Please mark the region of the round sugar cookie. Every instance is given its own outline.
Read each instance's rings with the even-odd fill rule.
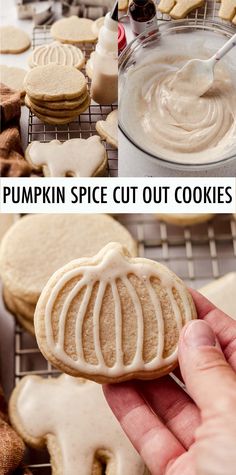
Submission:
[[[35,67],[28,72],[24,80],[24,84],[26,92],[30,98],[45,101],[55,101],[73,99],[77,98],[87,90],[87,82],[85,77],[82,72],[73,67],[53,64],[47,64],[49,65]]]
[[[82,69],[85,63],[85,58],[83,53],[80,48],[67,44],[63,44],[57,41],[56,41],[49,44],[37,46],[33,51],[28,60],[28,65],[32,68],[49,64],[54,64],[68,66],[72,66],[78,69]]]
[[[6,65],[0,65],[0,78],[1,82],[10,88],[14,90],[19,92],[22,98],[25,95],[24,80],[25,77],[27,73],[28,72],[24,69],[16,67],[10,67]]]
[[[6,305],[12,312],[13,313],[20,313],[20,315],[27,320],[29,320],[33,321],[34,317],[35,308],[35,304],[31,304],[24,301],[12,295],[6,287],[4,287],[3,290],[3,295]]]
[[[31,41],[27,33],[20,29],[14,26],[0,26],[0,53],[11,54],[17,54],[23,52],[29,48],[31,44]]]
[[[163,265],[148,259],[131,257],[126,247],[115,242],[108,244],[93,257],[77,259],[67,264],[52,275],[43,290],[38,301],[35,313],[34,322],[37,342],[42,353],[52,364],[62,371],[76,377],[84,377],[100,383],[119,382],[136,378],[149,379],[160,377],[172,371],[177,366],[178,352],[178,342],[181,330],[186,323],[198,316],[190,293],[185,285],[176,275]]]
[[[49,109],[52,110],[65,110],[72,111],[85,101],[88,95],[88,91],[86,88],[86,91],[77,98],[75,99],[70,100],[48,101],[41,101],[34,98],[30,98],[30,100],[33,106],[36,105],[40,107],[44,107]]]
[[[80,105],[79,109],[77,109],[77,112],[72,111],[68,111],[68,115],[61,116],[59,117],[55,117],[54,115],[44,114],[39,113],[33,106],[31,103],[30,105],[28,100],[28,105],[26,102],[26,104],[37,117],[43,122],[48,124],[57,125],[66,124],[72,122],[79,115],[85,111],[86,111],[90,104],[90,97],[88,94],[87,97],[85,101]]]
[[[179,226],[185,226],[198,224],[209,221],[210,220],[216,215],[212,214],[189,214],[185,213],[187,214],[155,214],[158,219],[167,223],[173,224]]]
[[[70,110],[61,108],[61,110],[57,109],[52,109],[45,107],[43,106],[45,105],[40,106],[31,101],[27,94],[25,98],[25,103],[28,108],[32,109],[32,110],[36,115],[39,114],[43,116],[59,118],[67,118],[74,117],[80,114],[85,110],[86,110],[89,105],[90,101],[89,97],[87,93],[83,102],[79,104],[76,108]]]
[[[79,257],[90,256],[97,252],[106,244],[115,240],[127,246],[132,255],[137,255],[137,248],[136,243],[126,228],[107,215],[80,215],[41,214],[22,217],[5,235],[0,246],[0,272],[3,284],[12,295],[28,303],[36,304],[42,289],[53,272],[70,261]]]
[[[63,18],[57,21],[52,25],[51,30],[51,36],[55,39],[63,43],[78,44],[86,42],[93,43],[97,41],[98,34],[93,30],[94,21],[84,18],[79,18],[76,16],[72,16],[68,18]]]

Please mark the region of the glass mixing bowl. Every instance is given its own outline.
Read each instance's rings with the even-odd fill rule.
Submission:
[[[207,163],[207,149],[206,152],[206,158],[203,163],[188,162],[187,156],[183,156],[183,160],[178,160],[178,163],[168,156],[167,150],[164,158],[159,156],[147,147],[140,138],[139,134],[133,135],[131,126],[127,126],[132,115],[132,90],[128,98],[129,104],[127,104],[127,95],[125,93],[132,70],[147,60],[151,53],[163,55],[174,54],[184,55],[193,57],[199,57],[199,51],[203,51],[209,57],[215,53],[235,32],[235,28],[205,20],[204,21],[188,19],[188,20],[167,22],[161,25],[158,31],[149,36],[140,35],[130,43],[120,56],[119,61],[119,127],[121,135],[121,147],[119,147],[119,154],[121,154],[121,158],[126,155],[125,160],[129,162],[129,154],[138,157],[142,157],[142,175],[146,175],[144,159],[148,163],[152,162],[152,169],[157,171],[146,174],[159,176],[158,169],[161,166],[161,174],[168,175],[166,168],[173,170],[169,175],[174,175],[176,170],[178,177],[183,171],[183,175],[189,174],[200,175],[234,176],[236,173],[236,142],[235,145],[235,153],[231,151],[230,156],[225,156],[221,159],[213,160]],[[232,75],[236,88],[236,52],[234,48],[223,60]],[[127,154],[124,150],[127,145]],[[131,163],[132,167],[136,165]],[[132,172],[135,173],[135,167]]]

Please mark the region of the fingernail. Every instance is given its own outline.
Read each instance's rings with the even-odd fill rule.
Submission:
[[[189,324],[186,329],[184,335],[184,340],[186,344],[190,347],[211,346],[215,346],[216,342],[216,338],[214,333],[210,326],[205,322],[201,320],[195,320],[190,323]]]

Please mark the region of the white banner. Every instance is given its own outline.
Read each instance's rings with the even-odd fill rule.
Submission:
[[[37,178],[32,179],[24,178],[1,178],[0,185],[0,209],[2,213],[158,213],[229,213],[236,212],[235,197],[235,178],[163,178],[158,178]]]

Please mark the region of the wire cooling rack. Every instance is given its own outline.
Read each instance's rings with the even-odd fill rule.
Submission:
[[[232,23],[228,21],[223,20],[219,17],[220,1],[221,0],[206,0],[204,4],[201,7],[194,10],[186,17],[189,19],[194,19],[197,21],[195,22],[209,20],[226,25],[232,25]],[[170,16],[166,14],[162,14],[158,9],[157,11],[157,15],[159,20],[166,21],[171,20]],[[160,3],[160,0],[157,0],[156,4]]]
[[[236,271],[236,222],[231,215],[220,215],[211,221],[190,227],[179,227],[159,221],[154,215],[117,215],[117,219],[126,227],[137,241],[138,245],[139,255],[162,262],[175,272],[191,287],[198,288],[230,271]],[[35,339],[19,326],[15,324],[14,349],[14,381],[15,385],[24,375],[39,375],[45,377],[50,377],[60,374],[43,357],[37,347]],[[45,450],[41,452],[29,449],[25,460],[29,465],[33,475],[47,475],[51,473],[48,454]]]
[[[28,144],[35,140],[43,142],[48,142],[55,139],[62,141],[68,140],[74,138],[83,138],[85,139],[97,133],[95,128],[97,120],[105,120],[108,114],[118,106],[110,105],[103,106],[92,103],[86,111],[78,116],[78,117],[68,124],[55,126],[43,123],[29,110],[28,135]],[[51,43],[53,40],[50,34],[50,26],[46,25],[35,27],[33,31],[32,44],[33,49],[39,45]],[[108,174],[111,176],[117,176],[118,164],[118,153],[116,149],[110,145],[104,142],[106,148],[108,159]],[[80,45],[80,47],[84,54],[87,62],[92,51],[94,51],[95,45],[90,43],[84,43]],[[87,76],[89,87],[91,83],[91,80]],[[86,75],[85,68],[82,72]]]

